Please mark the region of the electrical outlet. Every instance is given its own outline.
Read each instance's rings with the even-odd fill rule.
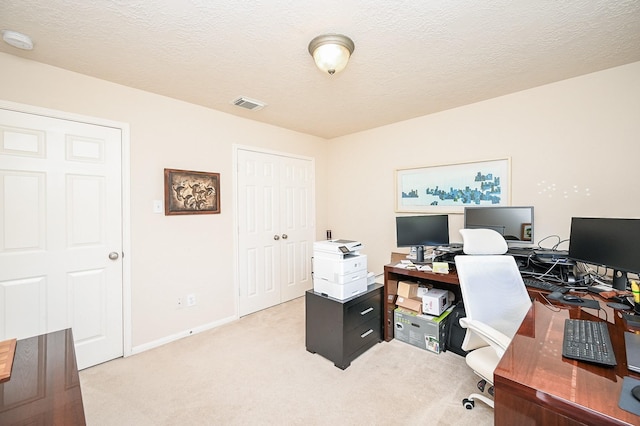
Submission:
[[[195,294],[188,294],[186,298],[187,304],[187,306],[194,306],[196,303],[196,298]]]
[[[182,297],[178,297],[177,300],[176,308],[182,308],[184,306],[184,302]]]

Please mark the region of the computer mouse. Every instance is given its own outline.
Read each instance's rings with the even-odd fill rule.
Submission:
[[[583,299],[577,296],[573,295],[564,295],[562,298],[564,301],[582,303],[583,301]]]
[[[632,396],[637,400],[640,401],[640,385],[636,385],[638,386],[633,387],[631,391]]]

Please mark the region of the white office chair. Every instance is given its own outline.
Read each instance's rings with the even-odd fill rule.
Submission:
[[[487,382],[490,384],[489,392],[493,397],[493,372],[531,306],[531,301],[514,258],[505,254],[508,248],[506,241],[498,232],[488,229],[461,229],[464,255],[455,256],[455,262],[467,318],[460,319],[461,326],[467,329],[461,348],[469,352],[466,356],[466,363],[481,379],[478,383],[479,390],[483,392]],[[475,400],[480,400],[494,408],[494,400],[474,392],[462,401],[466,409],[473,409]]]

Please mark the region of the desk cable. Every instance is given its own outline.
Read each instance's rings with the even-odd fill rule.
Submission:
[[[538,248],[539,248],[543,250],[551,250],[555,251],[559,249],[558,248],[562,243],[570,241],[569,239],[565,239],[563,240],[557,235],[550,235],[546,237],[545,237],[538,242]],[[541,246],[541,243],[546,240],[553,237],[558,238],[558,242],[551,247],[550,249],[546,249]]]
[[[539,291],[540,296],[547,302],[542,305],[553,312],[559,312],[563,310],[567,310],[575,307],[582,308],[581,306],[577,305],[562,305],[564,304],[557,305],[552,303],[546,296],[546,295]],[[603,311],[605,315],[604,321],[608,321],[608,315],[606,310],[602,308],[599,303],[597,311],[597,315],[599,319],[604,319],[600,317],[600,311]],[[597,301],[593,295],[588,293],[584,293],[585,297],[587,294],[592,300]],[[582,293],[580,297],[583,297]]]
[[[557,259],[546,271],[540,274],[532,274],[534,273],[528,274],[532,276],[533,276],[538,279],[542,279],[549,275],[552,270],[559,264],[560,260],[561,259]],[[535,262],[532,258],[531,262],[537,264],[541,265],[543,264]]]
[[[559,312],[564,308],[561,306],[552,304],[549,299],[546,298],[545,294],[541,293],[543,292],[538,292],[539,295],[543,298],[546,303],[542,305],[553,312]]]

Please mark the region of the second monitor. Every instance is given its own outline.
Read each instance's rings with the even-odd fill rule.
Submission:
[[[534,210],[533,206],[479,206],[477,207],[465,207],[464,212],[464,228],[485,228],[492,229],[502,234],[509,246],[528,246],[533,247],[534,243]]]
[[[448,215],[423,215],[419,216],[396,216],[396,225],[397,247],[416,247],[416,253],[418,253],[416,260],[418,262],[423,262],[424,258],[420,256],[421,250],[424,246],[440,246],[449,244],[449,236]]]

